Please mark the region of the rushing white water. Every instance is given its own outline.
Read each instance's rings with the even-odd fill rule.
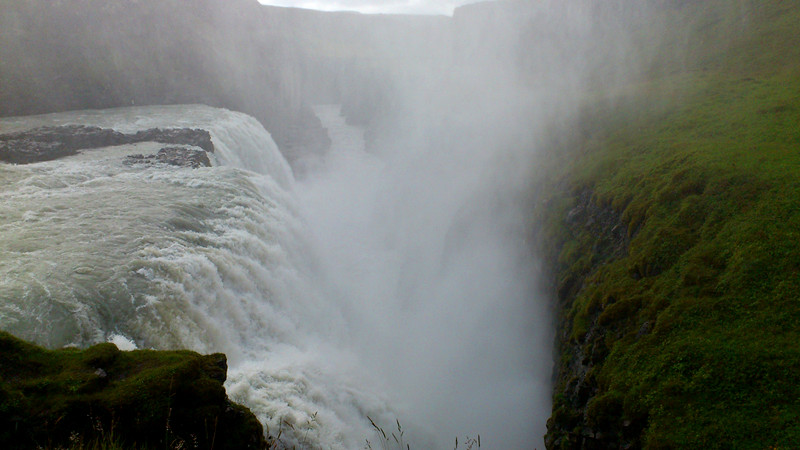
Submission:
[[[364,411],[386,408],[354,387],[369,386],[359,373],[347,373],[351,354],[337,346],[337,334],[343,330],[338,307],[321,296],[303,221],[299,218],[291,172],[268,133],[251,116],[202,106],[183,107],[151,107],[69,113],[2,120],[0,129],[9,131],[46,125],[88,124],[130,132],[155,127],[187,127],[209,129],[220,165],[201,169],[127,166],[122,163],[125,154],[157,151],[158,144],[142,144],[93,150],[60,160],[20,166],[0,165],[0,221],[0,328],[51,347],[91,344],[104,341],[133,342],[140,348],[189,348],[202,352],[226,352],[230,367],[227,388],[232,397],[249,405],[275,435],[282,422],[296,426],[296,433],[287,428],[282,435],[287,444],[311,444],[329,447],[353,447],[369,433]]]
[[[550,333],[546,304],[535,285],[536,266],[525,243],[524,206],[513,202],[512,182],[498,183],[497,150],[490,148],[469,149],[463,146],[406,148],[366,153],[361,132],[345,125],[335,106],[317,107],[317,114],[329,129],[334,144],[322,163],[300,182],[297,189],[322,262],[339,296],[353,347],[367,370],[378,375],[398,412],[417,435],[430,438],[420,448],[447,448],[453,446],[453,438],[480,435],[489,448],[540,448],[545,422],[549,415]]]
[[[267,132],[254,119],[242,114],[199,105],[90,111],[0,120],[2,132],[55,124],[88,124],[129,132],[156,127],[207,128],[217,149],[214,167],[196,169],[123,165],[124,154],[154,152],[160,146],[148,143],[93,150],[61,160],[18,166],[0,164],[0,328],[51,347],[111,341],[122,347],[189,348],[202,352],[225,352],[229,359],[228,394],[251,408],[273,436],[280,432],[285,444],[313,448],[359,448],[374,437],[366,415],[389,427],[398,418],[406,427],[408,439],[415,448],[447,447],[455,436],[482,434],[484,445],[494,442],[494,448],[524,448],[539,445],[548,403],[549,337],[543,306],[535,302],[531,260],[522,244],[521,218],[498,213],[499,204],[463,163],[439,164],[446,159],[382,157],[365,153],[361,132],[344,124],[335,107],[320,107],[317,112],[330,131],[335,146],[298,183]]]

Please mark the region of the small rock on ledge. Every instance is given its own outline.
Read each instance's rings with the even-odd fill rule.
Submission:
[[[154,155],[146,155],[138,154],[127,156],[123,162],[127,165],[143,164],[149,166],[159,163],[182,167],[189,167],[193,168],[206,167],[210,167],[211,163],[207,154],[204,150],[182,147],[164,147]]]

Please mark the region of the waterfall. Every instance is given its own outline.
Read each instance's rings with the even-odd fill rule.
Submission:
[[[548,405],[549,345],[543,306],[531,301],[536,294],[518,217],[508,217],[507,209],[474,169],[476,163],[423,154],[377,155],[364,151],[362,131],[345,125],[334,106],[316,110],[335,141],[331,153],[312,163],[307,177],[297,182],[271,138],[255,119],[240,113],[197,105],[70,112],[32,117],[0,119],[0,130],[11,131],[48,125],[85,124],[131,133],[152,127],[208,129],[216,149],[212,167],[196,169],[125,165],[125,155],[158,151],[158,144],[145,143],[90,150],[60,160],[24,165],[0,165],[0,328],[50,347],[112,341],[126,347],[224,352],[229,356],[228,395],[252,409],[269,433],[290,446],[317,448],[359,448],[374,437],[367,416],[388,427],[400,420],[414,448],[436,448],[451,445],[453,437],[481,433],[485,440],[507,448],[526,446],[543,434],[545,414],[532,405]]]

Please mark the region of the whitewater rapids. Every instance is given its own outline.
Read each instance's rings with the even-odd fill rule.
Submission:
[[[388,427],[400,418],[417,449],[452,445],[453,435],[487,433],[507,449],[531,442],[527,436],[543,435],[545,414],[537,410],[549,406],[549,363],[534,363],[549,358],[550,331],[528,319],[545,312],[529,305],[533,287],[520,281],[529,267],[520,248],[508,248],[507,227],[494,234],[491,214],[479,206],[465,207],[465,199],[475,193],[456,184],[417,203],[420,186],[403,182],[426,177],[393,170],[393,162],[365,152],[361,130],[346,126],[334,106],[316,110],[335,142],[328,156],[312,162],[304,180],[298,182],[266,130],[251,116],[225,110],[196,105],[87,111],[0,120],[0,131],[9,132],[49,125],[87,124],[129,133],[151,128],[199,128],[209,130],[215,147],[211,167],[196,169],[122,164],[125,155],[157,152],[159,144],[145,143],[88,150],[72,157],[26,165],[0,165],[0,329],[53,348],[111,341],[124,348],[189,349],[205,353],[224,352],[230,361],[226,390],[233,400],[250,407],[271,435],[300,448],[363,448],[366,439],[375,440],[367,415]],[[503,438],[503,433],[529,428],[519,442]]]

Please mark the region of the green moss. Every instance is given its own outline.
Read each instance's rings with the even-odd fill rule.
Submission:
[[[77,442],[140,448],[172,448],[181,443],[198,448],[258,449],[267,446],[261,426],[249,411],[228,401],[223,386],[227,368],[224,355],[219,354],[204,356],[190,351],[147,351],[120,352],[114,344],[100,344],[84,350],[68,349],[50,351],[27,343],[0,331],[0,439],[6,448],[21,448],[72,446]],[[224,424],[224,432],[217,433],[219,424]]]

